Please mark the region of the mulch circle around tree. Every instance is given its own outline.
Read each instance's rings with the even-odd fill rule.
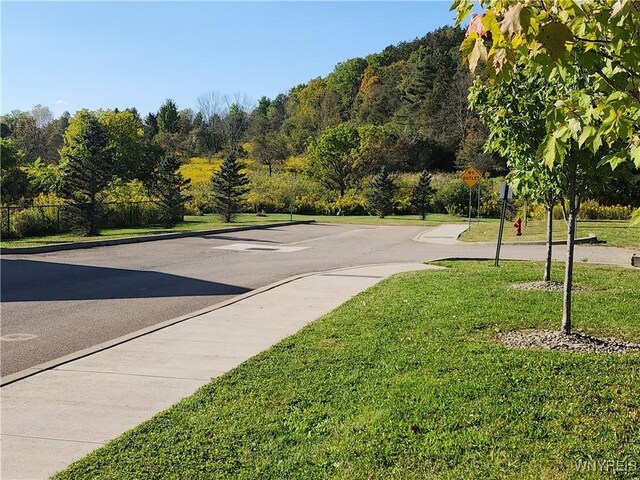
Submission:
[[[615,338],[599,338],[579,332],[573,332],[567,335],[559,331],[545,330],[524,330],[520,331],[511,331],[498,333],[498,339],[503,345],[521,349],[537,349],[586,353],[613,353],[640,352],[640,345]]]
[[[511,283],[509,287],[516,289],[531,291],[563,292],[564,288],[564,283],[562,282],[552,281],[548,282],[542,281],[536,281],[532,282]],[[578,285],[572,285],[572,291],[575,292],[587,290],[585,288]]]

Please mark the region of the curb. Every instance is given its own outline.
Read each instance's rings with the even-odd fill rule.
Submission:
[[[585,244],[595,244],[600,242],[595,234],[591,234],[587,237],[577,238],[573,241],[576,245]],[[502,245],[508,245],[512,246],[523,245],[546,245],[546,241],[543,240],[539,241],[520,241],[506,242],[502,242]],[[552,245],[566,245],[567,241],[565,240],[556,240],[552,241]]]
[[[286,284],[303,278],[357,268],[386,265],[394,265],[398,262],[391,263],[371,264],[343,267],[336,269],[298,274],[255,289],[228,300],[216,304],[212,306],[171,319],[159,323],[113,339],[66,355],[5,376],[0,378],[0,388],[71,362],[91,355],[144,336],[174,325],[211,312],[218,310]]]
[[[29,247],[0,247],[0,254],[30,254],[47,253],[61,251],[92,248],[103,246],[112,246],[182,238],[223,233],[228,233],[259,229],[267,229],[282,226],[286,226],[315,223],[315,220],[303,220],[299,221],[295,221],[258,225],[215,229],[190,232],[181,232],[153,235],[147,235],[136,237],[126,237],[107,240],[100,240],[84,242],[75,242]]]

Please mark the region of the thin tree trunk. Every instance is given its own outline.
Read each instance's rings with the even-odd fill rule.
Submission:
[[[569,196],[568,200],[569,206],[567,214],[567,253],[565,269],[564,290],[562,327],[561,330],[563,334],[567,334],[571,333],[571,324],[572,320],[571,316],[573,269],[576,221],[579,205],[577,201],[576,186],[576,173],[577,165],[572,157],[573,164],[569,176]]]
[[[553,205],[547,205],[547,228],[546,251],[546,259],[544,279],[545,282],[551,282],[551,276],[552,255],[553,245]]]
[[[567,231],[567,255],[565,272],[564,289],[563,319],[562,322],[562,333],[567,334],[571,333],[571,316],[572,294],[572,278],[573,272],[574,250],[575,228],[575,214],[572,208],[569,214],[569,219]]]

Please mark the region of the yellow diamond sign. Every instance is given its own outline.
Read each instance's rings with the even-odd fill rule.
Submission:
[[[467,169],[461,174],[461,178],[464,182],[469,188],[473,188],[478,182],[482,177],[482,173],[472,166]]]

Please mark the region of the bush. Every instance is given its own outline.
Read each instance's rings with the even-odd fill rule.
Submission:
[[[581,220],[629,220],[634,209],[633,207],[620,205],[610,205],[612,206],[600,205],[597,201],[591,200],[587,200],[582,203],[578,218]],[[534,205],[530,210],[530,217],[536,219],[546,219],[546,208],[542,205]],[[557,220],[565,219],[564,217],[561,204],[556,204],[553,209],[553,218]]]
[[[582,205],[578,217],[580,219],[592,219],[615,220],[627,220],[631,218],[632,211],[634,210],[631,206],[615,205],[607,206],[601,205],[597,202],[592,200],[582,202]]]
[[[17,237],[23,237],[42,236],[56,233],[57,229],[57,224],[55,219],[49,214],[47,214],[47,210],[53,210],[52,208],[40,207],[34,207],[16,211],[11,213],[11,235]]]
[[[106,204],[104,209],[103,226],[106,228],[114,228],[146,225],[158,223],[159,219],[159,207],[155,202],[145,201],[146,202],[128,203],[116,203]]]
[[[211,189],[209,184],[197,184],[195,185],[191,185],[186,189],[189,195],[189,199],[185,204],[185,215],[203,215],[209,213],[213,213],[213,208],[211,204]]]

